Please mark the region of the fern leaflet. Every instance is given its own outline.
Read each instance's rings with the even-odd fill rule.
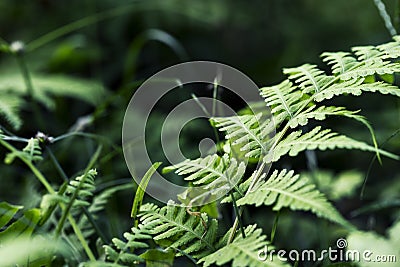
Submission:
[[[264,157],[264,161],[267,163],[278,161],[283,155],[296,156],[300,152],[306,150],[313,150],[318,149],[322,150],[339,148],[350,149],[358,149],[363,151],[376,152],[376,148],[363,142],[357,141],[346,136],[335,133],[328,129],[322,130],[319,125],[309,132],[302,134],[301,130],[290,133],[287,137],[279,142],[273,151],[272,149],[269,154]],[[379,153],[390,158],[397,159],[398,156],[388,152],[378,149]]]
[[[275,126],[272,120],[269,119],[262,121],[262,114],[260,113],[256,115],[247,115],[218,118],[212,118],[212,121],[219,130],[226,132],[225,138],[230,141],[232,146],[238,145],[240,146],[240,150],[246,153],[245,157],[253,157],[257,158],[268,153],[269,149],[268,141],[271,140],[271,136],[275,130]]]
[[[123,234],[126,241],[117,238],[113,238],[112,241],[114,246],[104,245],[105,252],[107,260],[111,261],[115,264],[125,264],[129,266],[135,263],[143,262],[144,260],[138,255],[134,254],[134,250],[148,248],[148,244],[143,241],[151,239],[150,231],[157,225],[157,221],[153,221],[146,224],[139,224],[138,227],[132,227],[131,232],[127,232]]]
[[[195,160],[187,160],[181,163],[163,169],[164,173],[174,170],[179,175],[186,175],[185,180],[193,182],[194,185],[204,185],[204,189],[211,191],[211,194],[217,194],[222,190],[230,189],[236,185],[241,179],[245,172],[246,166],[244,162],[238,163],[236,159],[232,158],[229,158],[229,155],[225,154],[221,157],[215,154],[216,155],[210,155],[204,158],[200,158]]]
[[[167,206],[160,208],[153,204],[147,204],[142,206],[140,217],[142,224],[146,225],[149,223],[157,222],[157,226],[152,229],[151,234],[155,236],[153,239],[163,247],[169,247],[182,252],[189,254],[194,258],[199,258],[215,250],[214,244],[217,228],[217,220],[213,219],[209,219],[205,213],[202,213],[198,216],[194,216],[188,213],[186,208],[177,206],[174,202],[169,202]]]
[[[207,267],[215,264],[219,266],[232,262],[230,266],[237,267],[247,266],[250,267],[256,267],[261,266],[278,267],[289,266],[289,265],[280,261],[276,258],[270,258],[273,256],[269,256],[263,261],[259,259],[259,251],[263,250],[267,247],[270,252],[273,248],[266,239],[266,236],[262,234],[262,230],[256,228],[256,225],[250,225],[245,229],[246,237],[244,238],[240,235],[236,236],[232,243],[226,244],[226,235],[222,240],[221,248],[215,252],[199,260],[199,263],[203,263],[203,266]]]
[[[254,205],[258,206],[263,205],[274,205],[273,210],[278,211],[284,207],[288,207],[292,210],[301,210],[310,211],[319,216],[337,223],[349,228],[353,228],[327,200],[324,195],[317,190],[314,185],[309,183],[307,179],[301,179],[299,175],[294,175],[294,171],[283,170],[279,172],[275,170],[267,181],[257,187],[252,191],[237,201],[237,205]]]
[[[317,93],[321,91],[326,85],[334,79],[334,77],[325,75],[323,71],[318,69],[316,65],[305,64],[299,67],[291,68],[287,68],[283,70],[283,73],[289,75],[289,79],[295,81],[299,86],[302,90],[303,93]]]
[[[22,151],[15,151],[8,153],[5,159],[5,163],[7,164],[11,164],[14,160],[16,157],[20,157],[32,162],[35,162],[40,161],[43,159],[41,155],[42,154],[40,145],[39,144],[39,140],[35,138],[30,138],[32,139],[29,139],[27,144],[23,149]]]

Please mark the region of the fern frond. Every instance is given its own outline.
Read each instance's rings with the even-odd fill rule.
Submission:
[[[235,239],[230,243],[226,245],[226,240],[219,250],[205,257],[200,259],[198,263],[203,263],[203,266],[207,267],[215,264],[219,266],[232,262],[230,266],[237,267],[247,266],[250,267],[255,267],[262,266],[277,267],[290,266],[272,255],[266,255],[266,260],[259,259],[259,251],[269,250],[268,252],[272,251],[275,248],[266,240],[266,236],[262,234],[262,230],[256,228],[256,225],[251,225],[245,228],[246,237],[244,239],[241,235],[237,235]]]
[[[382,52],[381,57],[381,58],[386,59],[395,59],[400,57],[400,38],[399,36],[395,36],[393,37],[394,41],[383,44],[377,46],[377,49],[381,51]]]
[[[5,240],[10,238],[25,237],[29,237],[34,230],[40,219],[40,209],[35,209],[25,210],[22,216],[17,217],[18,212],[24,208],[22,206],[18,206],[12,205],[6,202],[0,202],[0,246]],[[16,220],[15,221],[11,223],[12,220]]]
[[[5,94],[1,93],[0,96],[0,115],[10,124],[12,128],[16,130],[20,129],[22,122],[21,118],[19,116],[18,112],[22,106],[23,102],[23,101],[20,97],[9,94]]]
[[[156,222],[157,226],[152,229],[151,233],[154,237],[153,238],[157,243],[164,247],[170,247],[190,255],[194,258],[198,258],[208,254],[213,251],[217,228],[217,220],[213,219],[209,219],[205,213],[202,213],[198,216],[194,216],[188,213],[185,207],[176,206],[173,202],[169,202],[167,206],[160,208],[153,204],[147,204],[142,206],[141,213],[139,214],[142,224],[146,225],[150,223]]]
[[[263,205],[274,205],[273,210],[277,211],[285,207],[287,207],[293,210],[299,210],[310,211],[318,216],[332,221],[342,225],[348,228],[353,228],[328,201],[324,195],[315,188],[315,185],[309,183],[307,179],[301,179],[300,175],[295,175],[293,171],[283,170],[279,172],[275,170],[267,181],[257,187],[251,192],[237,201],[237,205],[254,205],[258,206]]]
[[[341,95],[346,94],[350,94],[355,96],[359,96],[364,92],[378,92],[382,94],[389,94],[400,97],[400,89],[396,86],[391,85],[387,83],[383,82],[364,83],[364,78],[360,78],[362,79],[357,79],[353,80],[345,81],[341,83],[336,83],[320,92],[315,94],[312,96],[315,101],[320,102],[327,99],[331,99],[332,97]]]
[[[367,77],[368,76],[376,74],[381,75],[388,74],[392,74],[400,71],[400,65],[397,63],[392,63],[388,61],[372,60],[374,61],[366,61],[359,64],[359,66],[353,68],[339,75],[340,79],[345,81],[347,80]]]
[[[11,164],[13,162],[16,157],[22,157],[27,160],[33,162],[41,161],[43,159],[41,155],[42,154],[40,145],[39,144],[39,140],[35,138],[31,138],[28,142],[26,146],[27,147],[24,147],[22,151],[16,151],[8,153],[5,159],[5,163],[7,164]]]
[[[273,121],[269,119],[262,121],[262,114],[260,113],[256,115],[247,115],[227,117],[215,118],[211,119],[215,126],[221,131],[225,131],[226,133],[225,138],[230,141],[233,146],[240,145],[240,150],[246,153],[245,157],[254,157],[256,158],[269,152],[269,146],[268,141],[271,140],[271,136],[275,131],[275,126]]]
[[[285,68],[283,71],[284,74],[288,75],[289,80],[296,82],[302,90],[302,92],[307,94],[310,93],[317,93],[321,91],[326,85],[334,79],[334,77],[325,75],[325,74],[322,70],[318,69],[316,65],[306,64],[298,67],[292,68]]]
[[[70,181],[68,185],[64,195],[66,198],[65,202],[73,202],[73,207],[90,206],[90,202],[87,201],[87,198],[93,196],[93,192],[95,189],[95,183],[94,179],[98,172],[94,169],[90,169],[87,173],[77,177],[73,180]]]
[[[187,160],[183,162],[163,169],[164,173],[174,170],[179,175],[189,175],[184,178],[184,180],[193,182],[194,185],[204,185],[204,189],[211,190],[211,194],[217,194],[222,190],[229,189],[236,185],[245,173],[246,166],[244,162],[238,163],[236,159],[232,158],[229,158],[229,155],[225,154],[221,157],[215,154],[216,155],[210,155],[206,157],[193,160]]]
[[[117,238],[112,238],[113,246],[108,245],[104,245],[103,248],[105,249],[106,259],[113,262],[115,264],[126,264],[129,266],[145,261],[138,255],[134,254],[134,250],[147,248],[150,246],[144,241],[152,239],[150,233],[157,224],[157,220],[146,224],[139,224],[138,227],[133,227],[130,232],[125,232],[123,235],[126,240],[122,240]]]
[[[292,118],[299,108],[303,106],[304,102],[303,96],[302,92],[289,81],[286,80],[281,83],[275,86],[265,87],[260,89],[260,95],[265,98],[265,101],[270,108],[271,106],[271,113],[273,114],[276,125],[278,125],[285,120]]]
[[[323,106],[318,107],[314,105],[303,111],[290,120],[288,124],[291,128],[295,128],[299,126],[303,126],[307,124],[309,119],[321,120],[325,120],[327,116],[343,116],[351,118],[357,118],[362,119],[363,117],[355,114],[359,111],[351,111],[347,110],[343,107],[327,106],[329,107]]]
[[[306,150],[313,150],[317,149],[322,150],[339,148],[346,149],[358,149],[363,151],[376,152],[376,148],[363,142],[357,141],[346,136],[335,133],[328,129],[322,130],[319,125],[309,132],[302,134],[301,130],[293,132],[287,136],[284,140],[281,140],[271,152],[263,158],[268,163],[277,161],[282,156],[287,154],[290,156],[296,156],[300,152]],[[399,157],[383,150],[378,149],[379,153],[390,158],[396,159]]]
[[[322,61],[326,63],[331,66],[332,69],[332,73],[337,75],[340,74],[344,73],[355,66],[357,64],[358,64],[357,60],[348,52],[325,52],[321,54]]]

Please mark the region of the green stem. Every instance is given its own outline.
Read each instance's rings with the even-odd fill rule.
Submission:
[[[34,89],[31,76],[27,65],[24,56],[21,51],[21,53],[14,54],[16,58],[23,77],[27,92],[28,100],[32,106],[33,110],[33,114],[36,122],[37,122],[39,127],[37,128],[44,128],[44,123],[40,115],[40,111],[39,107],[35,101],[34,98]]]
[[[83,234],[80,229],[74,218],[73,218],[71,214],[69,214],[68,217],[68,219],[77,237],[84,249],[88,257],[91,261],[95,261],[96,259],[94,255],[84,237]],[[65,209],[65,207],[63,204],[62,207],[63,205]]]
[[[238,224],[240,228],[243,239],[244,238],[246,237],[245,232],[244,230],[241,216],[242,212],[240,212],[237,206],[235,198],[231,190],[230,193],[230,194],[232,201],[235,212],[236,217],[238,220]]]
[[[270,242],[273,243],[275,237],[276,231],[277,228],[280,215],[280,211],[278,211],[275,218],[273,226],[271,232],[271,237]]]
[[[18,153],[16,153],[18,158],[19,158],[30,168],[32,172],[37,178],[44,186],[50,194],[56,194],[56,193],[42,173],[38,170],[34,164],[30,161],[21,156],[18,156]],[[70,216],[69,214],[68,219],[76,235],[80,241],[82,245],[90,260],[94,261],[96,260],[85,239],[84,238],[82,233],[75,221],[71,215]],[[0,144],[12,152],[17,152],[18,150],[11,145],[4,141],[0,139]],[[61,203],[60,202],[60,206],[64,211],[66,206]]]

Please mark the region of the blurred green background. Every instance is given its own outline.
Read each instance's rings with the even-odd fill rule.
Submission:
[[[10,43],[19,39],[27,45],[25,57],[29,70],[39,75],[65,75],[104,85],[108,93],[91,103],[75,97],[54,95],[55,109],[49,109],[40,104],[41,122],[37,121],[30,106],[22,106],[20,113],[24,125],[15,134],[28,138],[40,131],[55,137],[69,131],[74,126],[81,127],[84,131],[94,133],[103,138],[94,140],[76,137],[53,145],[54,151],[67,175],[72,176],[85,167],[99,140],[105,144],[102,158],[97,167],[100,171],[99,188],[118,181],[122,183],[131,180],[121,150],[121,132],[123,115],[130,98],[142,81],[158,71],[174,64],[191,60],[210,60],[230,65],[246,74],[259,86],[276,84],[283,79],[282,68],[312,63],[327,69],[318,56],[325,51],[349,51],[353,45],[374,45],[389,41],[391,37],[373,0],[273,0],[233,1],[193,0],[133,1],[89,0],[82,1],[20,0],[0,0],[0,37]],[[399,128],[400,116],[399,102],[392,97],[367,95],[360,98],[348,97],[340,98],[335,102],[361,112],[369,119],[376,131],[378,142],[391,152],[400,154],[400,140],[398,136],[388,139]],[[373,155],[355,151],[338,151],[283,158],[278,165],[302,171],[318,168],[335,173],[355,169],[363,179],[367,173]],[[345,216],[351,219],[351,211],[371,202],[389,196],[397,197],[400,190],[398,163],[384,159],[383,166],[373,162],[363,201],[359,199],[359,190],[336,204]],[[2,164],[0,168],[0,200],[36,207],[43,190],[22,164],[10,166]],[[298,212],[282,216],[282,228],[277,231],[282,246],[307,246],[319,238],[315,231],[313,218]],[[109,236],[117,236],[130,227],[129,214],[133,191],[117,195],[103,217]],[[384,210],[353,218],[361,228],[372,228],[382,232],[391,222],[391,213]],[[335,130],[361,140],[371,142],[367,128],[350,121],[330,119],[327,124]],[[211,128],[194,124],[182,138],[182,149],[196,156],[199,138],[212,134]],[[0,52],[0,81],[11,74],[22,80],[15,58]],[[246,223],[257,222],[266,229],[270,229],[274,216],[261,210],[255,211],[249,210],[244,218]],[[61,182],[54,165],[44,160],[39,167],[55,185]],[[158,110],[160,116],[153,120],[150,126],[157,133],[167,111],[177,103],[172,100]],[[385,5],[398,30],[400,1],[386,0]],[[163,159],[156,133],[147,145],[156,160]],[[227,225],[231,224],[232,210],[221,210]],[[191,92],[183,92],[178,98],[172,95],[171,99],[187,99]],[[212,94],[203,88],[197,88],[195,92],[201,95]],[[0,122],[6,129],[13,130],[4,120]],[[296,231],[301,223],[308,231]],[[290,223],[293,218],[299,219],[296,225]],[[88,121],[78,120],[89,114]],[[75,21],[79,23],[60,28]],[[53,34],[41,37],[57,29]]]

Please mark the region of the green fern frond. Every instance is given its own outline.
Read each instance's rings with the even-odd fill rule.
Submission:
[[[303,106],[305,101],[306,100],[302,99],[303,95],[301,91],[289,81],[287,79],[281,83],[275,86],[265,87],[260,89],[260,95],[265,98],[265,101],[270,108],[271,106],[271,112],[274,117],[275,123],[277,126],[282,122],[287,119],[292,118],[299,108]]]
[[[73,181],[72,179],[67,186],[64,196],[66,197],[66,201],[70,205],[72,204],[68,202],[73,202],[73,207],[90,206],[90,202],[87,201],[87,198],[93,196],[93,192],[96,188],[94,179],[98,172],[94,169],[90,169],[87,174],[76,177]]]
[[[221,157],[215,154],[216,155],[210,155],[206,157],[193,160],[187,160],[183,162],[163,169],[164,173],[174,170],[179,175],[185,175],[185,180],[193,182],[194,185],[204,185],[204,189],[213,191],[210,194],[217,194],[219,191],[231,188],[237,184],[245,173],[246,166],[244,162],[238,163],[236,159],[232,158],[229,158],[229,155],[225,154]]]
[[[16,96],[6,93],[5,94],[1,93],[0,96],[0,115],[9,123],[12,128],[16,130],[20,129],[22,122],[21,118],[19,116],[18,112],[21,108],[23,103],[23,101],[20,97]]]
[[[364,83],[364,78],[346,81],[345,82],[333,84],[333,85],[317,93],[312,96],[315,101],[320,102],[327,99],[331,99],[332,97],[341,95],[346,94],[350,94],[356,96],[360,96],[364,92],[378,92],[382,94],[390,94],[395,96],[400,97],[400,89],[396,86],[394,86],[384,82]]]
[[[258,186],[251,192],[237,201],[237,205],[254,205],[258,206],[263,205],[274,205],[273,210],[278,211],[285,207],[287,207],[293,210],[299,210],[310,211],[318,216],[332,221],[342,225],[348,228],[353,228],[328,201],[324,195],[315,188],[315,185],[309,183],[307,179],[302,179],[299,175],[295,175],[293,171],[283,170],[279,172],[275,170],[267,181]]]
[[[289,266],[289,265],[281,261],[274,255],[267,255],[265,260],[259,258],[259,251],[263,251],[266,250],[270,252],[275,248],[267,241],[267,237],[262,234],[262,230],[256,228],[256,225],[251,225],[245,228],[246,237],[244,239],[241,235],[237,235],[231,243],[226,244],[226,239],[221,243],[225,243],[215,252],[200,259],[198,263],[203,263],[203,266],[208,267],[206,266],[216,265],[220,266],[231,262],[231,267],[240,267],[244,266],[253,267],[263,266],[274,267],[280,267]]]
[[[24,208],[22,206],[18,206],[12,205],[6,202],[0,202],[0,247],[3,242],[7,239],[11,238],[24,237],[29,237],[34,230],[40,219],[40,209],[32,209],[24,211],[22,216],[17,217],[18,212]],[[11,223],[14,219],[15,221]]]
[[[289,80],[294,81],[301,88],[303,93],[317,93],[321,91],[326,85],[334,79],[334,77],[325,75],[325,74],[322,70],[318,69],[316,65],[306,64],[298,67],[292,68],[285,68],[283,71],[284,74],[288,75]]]
[[[70,97],[84,101],[89,104],[96,105],[102,102],[107,92],[101,84],[83,79],[57,75],[48,75],[32,74],[32,82],[34,89],[33,96],[35,100],[41,103],[48,108],[54,108],[55,104],[54,97]],[[21,127],[22,121],[18,113],[26,102],[23,97],[27,95],[26,86],[21,75],[17,73],[4,73],[0,74],[0,116],[4,117],[7,122],[9,122],[12,127],[17,130]]]
[[[24,147],[22,151],[16,151],[8,153],[5,159],[5,163],[7,164],[11,164],[13,162],[16,157],[22,157],[29,161],[34,162],[40,161],[43,159],[41,155],[42,155],[41,148],[39,144],[39,140],[35,138],[31,138],[28,142],[26,146],[27,147]]]
[[[142,224],[146,225],[150,223],[156,222],[157,226],[152,229],[151,233],[154,240],[163,247],[172,248],[176,250],[190,255],[194,258],[199,258],[215,250],[214,245],[217,228],[217,220],[208,218],[207,213],[202,213],[197,216],[195,216],[189,213],[186,208],[178,206],[173,202],[169,202],[167,206],[160,208],[153,204],[147,204],[142,206],[141,212],[139,215]]]
[[[359,111],[351,111],[347,110],[343,107],[327,106],[329,107],[323,106],[318,107],[316,106],[310,106],[309,108],[301,112],[288,122],[288,124],[291,128],[295,128],[299,126],[303,126],[307,124],[309,119],[321,120],[325,120],[327,116],[343,116],[358,119],[362,119],[363,117],[355,114]]]
[[[377,49],[381,51],[382,53],[381,58],[386,59],[395,59],[400,57],[400,36],[394,36],[393,39],[394,41],[382,44],[377,46]]]
[[[380,75],[389,74],[400,72],[400,64],[387,61],[374,60],[372,61],[367,61],[363,62],[356,67],[352,68],[344,73],[340,74],[339,76],[341,80],[347,80],[367,77],[368,76],[376,74]]]
[[[358,64],[357,60],[348,52],[325,52],[321,54],[322,61],[326,63],[331,66],[333,74],[338,75],[344,73],[355,66],[357,64]]]
[[[233,146],[240,145],[240,150],[246,153],[245,157],[259,157],[268,153],[269,149],[268,141],[271,140],[271,136],[275,131],[275,125],[273,121],[269,119],[262,121],[262,114],[260,113],[256,115],[247,115],[227,117],[215,118],[211,119],[215,126],[221,131],[225,131],[226,133],[225,138],[230,141]]]
[[[301,130],[290,133],[286,138],[282,140],[276,145],[275,149],[271,150],[269,154],[264,157],[264,161],[268,163],[278,161],[283,155],[296,156],[300,152],[306,150],[313,150],[317,149],[322,150],[339,148],[346,149],[358,149],[363,151],[376,152],[376,148],[363,142],[357,141],[346,136],[335,133],[328,129],[322,130],[319,125],[309,132],[302,134]],[[379,153],[390,158],[398,159],[398,156],[388,152],[378,149]]]
[[[157,221],[153,221],[146,224],[139,224],[138,227],[133,227],[130,232],[125,232],[123,235],[126,240],[122,240],[117,238],[112,238],[113,246],[108,245],[104,245],[103,248],[105,249],[106,259],[113,262],[115,264],[125,264],[129,266],[145,261],[138,255],[134,254],[134,251],[138,249],[144,249],[149,247],[145,241],[150,239],[153,237],[149,234],[152,230],[158,223]]]

